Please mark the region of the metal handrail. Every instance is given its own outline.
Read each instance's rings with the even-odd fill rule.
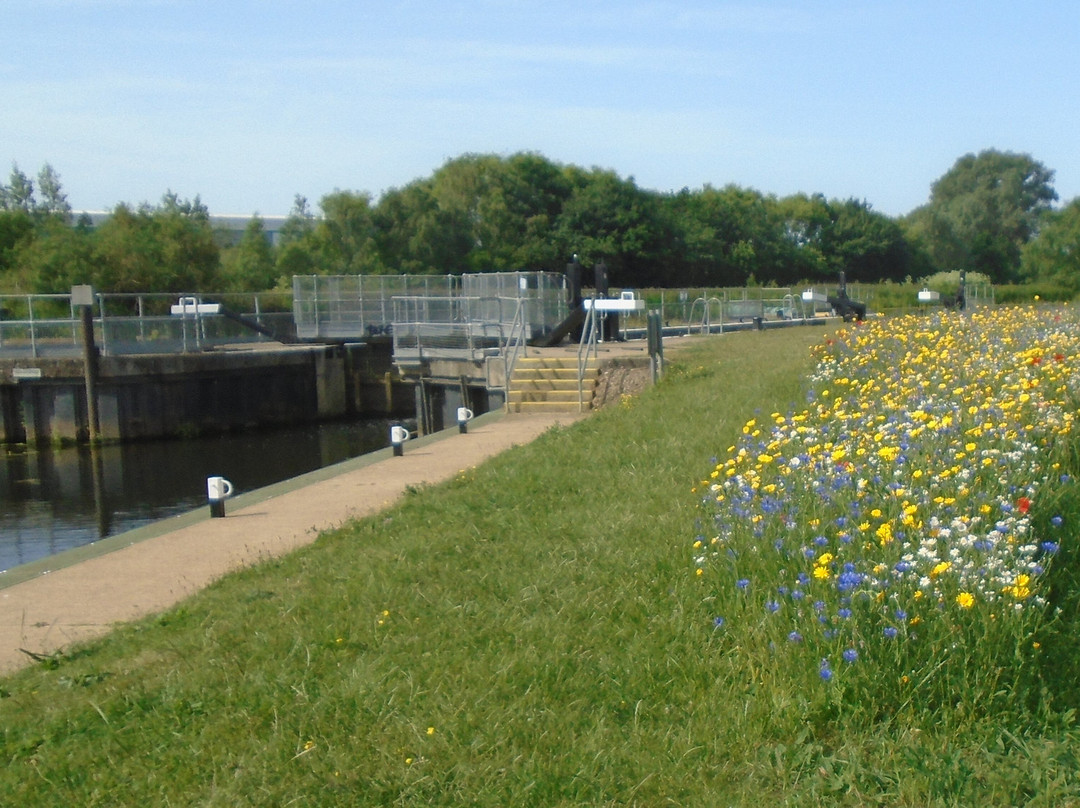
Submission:
[[[518,357],[525,349],[525,301],[518,299],[514,319],[507,335],[502,352],[504,364],[504,407],[508,413],[510,402],[510,382]]]
[[[594,295],[591,305],[587,307],[586,315],[578,351],[578,376],[579,412],[584,411],[584,389],[583,384],[585,369],[591,352],[594,358],[598,358],[597,340],[598,336],[598,316]]]

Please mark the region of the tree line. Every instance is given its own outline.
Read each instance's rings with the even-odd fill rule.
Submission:
[[[66,292],[76,283],[89,283],[102,292],[255,291],[289,287],[295,274],[437,274],[521,270],[561,271],[574,254],[587,267],[603,259],[614,286],[661,287],[779,285],[833,281],[842,270],[849,281],[902,281],[960,268],[982,273],[998,284],[1044,280],[1080,292],[1080,198],[1055,210],[1054,172],[1026,154],[988,150],[963,156],[931,186],[929,203],[900,218],[884,216],[863,199],[838,200],[802,193],[781,198],[734,185],[662,193],[645,189],[609,170],[558,164],[536,153],[466,155],[450,160],[430,176],[383,193],[377,201],[367,192],[336,190],[319,200],[317,215],[301,195],[272,245],[261,218],[253,217],[237,244],[215,232],[205,204],[167,192],[157,205],[119,203],[99,226],[73,214],[56,172],[47,163],[33,180],[14,165],[8,184],[0,186],[0,292]]]

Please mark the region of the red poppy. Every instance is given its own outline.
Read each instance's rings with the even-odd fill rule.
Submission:
[[[1040,365],[1042,360],[1042,356],[1036,356],[1031,359],[1031,365],[1036,366]]]
[[[1029,512],[1031,505],[1031,500],[1027,497],[1020,497],[1017,502],[1017,508],[1021,514],[1026,514]]]

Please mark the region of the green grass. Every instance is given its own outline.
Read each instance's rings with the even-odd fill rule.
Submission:
[[[668,352],[679,365],[643,396],[516,448],[446,484],[412,490],[401,505],[323,536],[311,547],[229,577],[172,611],[120,629],[108,638],[0,682],[0,805],[153,805],[536,805],[1080,805],[1076,734],[1068,714],[1054,715],[1036,732],[1027,717],[946,722],[930,708],[883,720],[833,704],[779,675],[769,648],[741,646],[739,632],[714,633],[710,602],[691,558],[699,500],[691,491],[754,413],[787,410],[800,401],[817,328],[730,334]]]

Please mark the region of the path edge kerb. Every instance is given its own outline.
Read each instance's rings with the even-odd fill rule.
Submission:
[[[81,563],[210,519],[209,507],[206,506],[101,539],[86,545],[57,553],[41,559],[0,571],[0,591],[43,575]],[[239,494],[226,501],[228,509],[238,509],[258,504],[277,496],[357,470],[393,457],[393,448],[387,447],[250,491]],[[414,449],[435,443],[459,433],[455,426],[407,441],[407,446]],[[495,423],[508,415],[504,410],[500,409],[479,415],[470,423],[475,426]]]

